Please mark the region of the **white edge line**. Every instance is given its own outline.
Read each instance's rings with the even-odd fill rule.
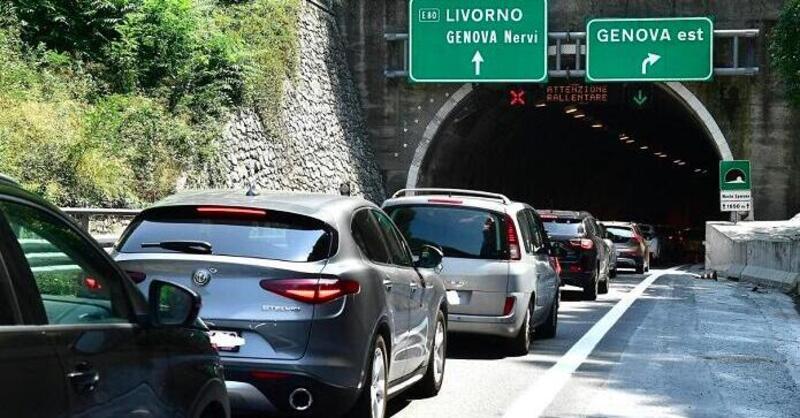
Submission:
[[[626,295],[608,312],[576,343],[559,360],[520,395],[502,417],[507,418],[535,418],[542,415],[570,379],[573,373],[582,365],[598,344],[636,300],[642,295],[647,288],[663,275],[675,273],[673,268],[648,276]]]

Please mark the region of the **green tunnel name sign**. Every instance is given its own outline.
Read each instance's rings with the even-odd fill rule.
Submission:
[[[691,17],[687,18],[607,19],[593,19],[587,25],[587,48],[586,79],[591,82],[705,81],[711,80],[713,73],[713,49],[714,27],[712,20],[706,17]]]
[[[410,0],[409,20],[409,76],[412,82],[545,82],[547,78],[547,46],[548,42],[547,11],[547,0]]]

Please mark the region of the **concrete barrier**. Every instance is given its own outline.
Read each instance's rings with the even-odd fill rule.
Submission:
[[[706,228],[706,255],[705,259],[706,269],[716,271],[730,278],[745,280],[800,293],[800,214],[789,221],[769,222],[741,222],[736,224],[728,222],[708,222]]]

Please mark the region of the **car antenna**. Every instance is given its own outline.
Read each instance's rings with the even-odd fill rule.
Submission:
[[[251,197],[258,196],[259,194],[255,185],[251,183],[246,193],[246,196]]]

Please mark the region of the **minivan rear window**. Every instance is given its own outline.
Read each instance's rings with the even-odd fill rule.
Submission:
[[[312,262],[328,258],[336,252],[336,235],[332,228],[321,221],[300,215],[283,212],[244,208],[169,207],[147,211],[130,226],[117,248],[121,253],[172,253],[200,251],[211,255],[259,258],[295,262]]]
[[[582,221],[578,219],[543,219],[543,224],[548,234],[552,236],[582,236],[585,234],[585,230]]]
[[[442,249],[446,257],[478,259],[506,259],[503,215],[479,209],[421,205],[422,206],[403,206],[385,209],[408,242],[414,254],[420,254],[422,245],[434,245]]]

